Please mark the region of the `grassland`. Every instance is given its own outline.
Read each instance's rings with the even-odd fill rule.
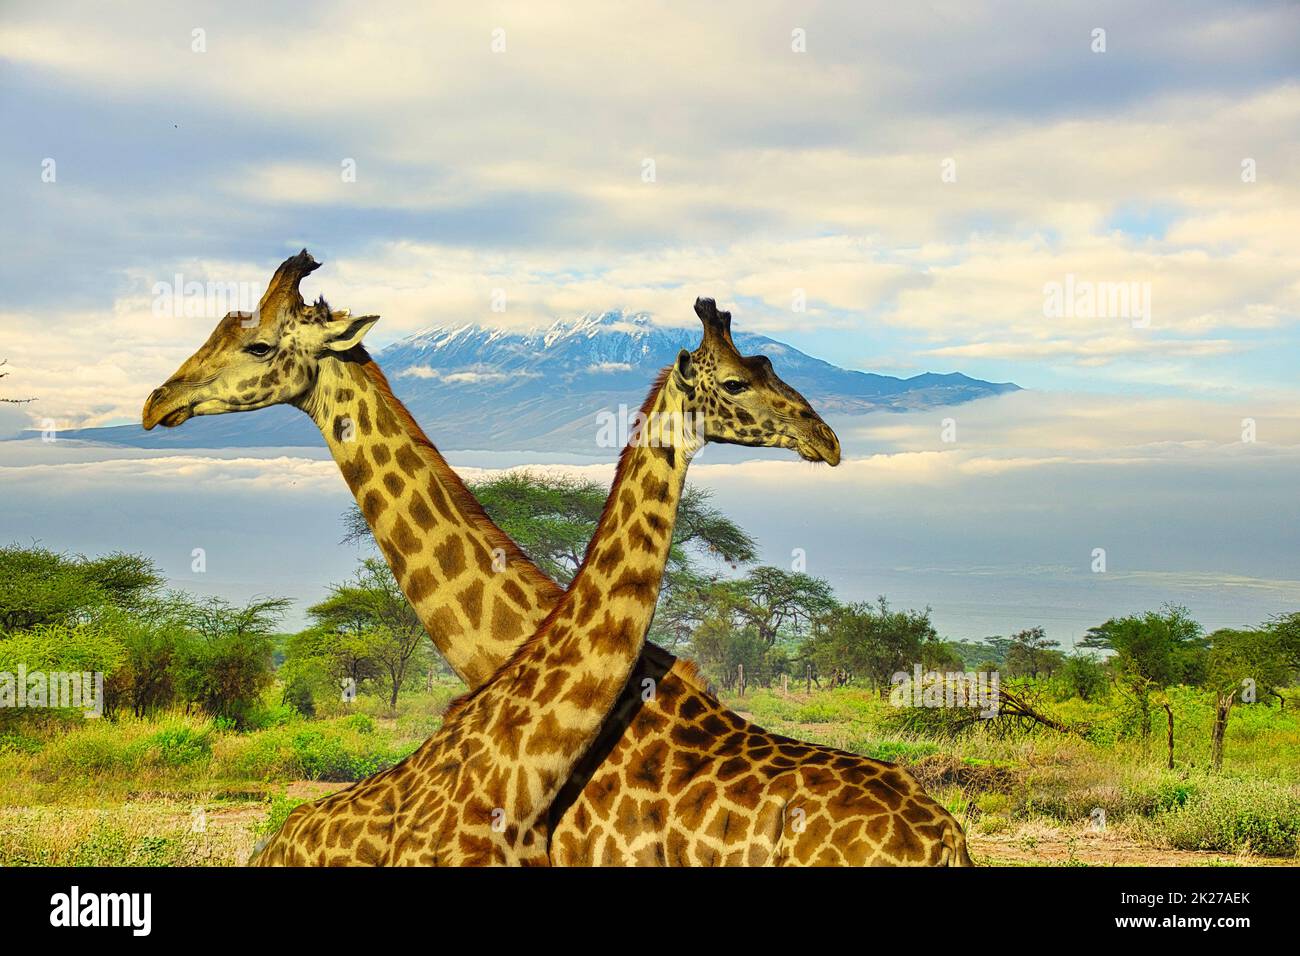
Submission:
[[[1146,741],[1124,737],[1106,705],[1073,700],[1053,706],[1058,717],[1092,725],[1087,739],[1048,731],[999,737],[981,730],[956,740],[901,734],[894,728],[892,708],[868,690],[844,689],[806,694],[758,690],[726,702],[772,731],[908,765],[938,799],[966,823],[976,861],[992,865],[1103,865],[1119,863],[1174,865],[1300,864],[1300,709],[1260,705],[1236,708],[1228,731],[1226,767],[1218,775],[1208,772],[1211,709],[1203,694],[1188,690],[1170,694],[1176,717],[1175,770],[1166,769],[1163,731]],[[112,722],[50,716],[0,722],[0,865],[237,865],[246,860],[258,837],[276,828],[291,808],[400,760],[440,725],[440,713],[459,688],[448,685],[403,697],[396,715],[386,714],[380,700],[365,697],[309,719],[270,703],[249,730],[238,732],[180,712]],[[1098,808],[1105,813],[1105,829],[1097,829]]]

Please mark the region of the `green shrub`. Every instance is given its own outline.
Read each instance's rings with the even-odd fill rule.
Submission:
[[[829,723],[843,721],[845,717],[842,712],[829,701],[819,699],[810,702],[797,709],[792,717],[795,722],[808,723]]]
[[[213,731],[211,727],[196,728],[186,724],[175,724],[164,728],[142,740],[138,746],[144,751],[144,759],[151,764],[172,767],[181,767],[207,760],[211,756]]]
[[[316,712],[314,696],[310,681],[300,675],[289,680],[284,689],[281,703],[294,709],[298,714],[308,717],[314,716]]]
[[[82,779],[105,774],[124,774],[133,772],[138,768],[142,752],[140,748],[132,746],[133,741],[121,734],[118,727],[105,721],[96,721],[81,729],[53,739],[39,754],[40,775],[48,779]]]
[[[372,735],[375,731],[375,724],[373,718],[363,713],[353,713],[339,720],[336,725],[345,730],[351,730],[364,735]]]
[[[302,719],[303,714],[296,705],[289,703],[282,703],[276,706],[256,708],[251,711],[246,720],[245,730],[256,731],[276,727],[282,727]]]
[[[348,752],[339,738],[315,729],[307,729],[297,732],[292,739],[293,752],[304,777],[312,780],[341,781],[360,779],[354,775],[355,757]]]
[[[1251,852],[1264,855],[1290,857],[1300,855],[1300,798],[1293,789],[1266,782],[1241,779],[1222,779],[1204,787],[1199,794],[1155,816],[1146,831],[1177,849],[1210,850],[1229,852]]]

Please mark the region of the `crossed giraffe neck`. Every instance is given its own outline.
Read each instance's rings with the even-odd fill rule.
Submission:
[[[624,450],[604,512],[573,583],[535,634],[522,645],[490,681],[452,706],[441,729],[402,764],[316,804],[296,810],[256,860],[258,865],[332,864],[423,865],[539,864],[547,862],[547,840],[538,827],[579,760],[587,753],[628,681],[649,628],[670,549],[675,518],[689,460],[697,447],[685,428],[685,396],[667,374],[658,381],[642,411],[648,420],[669,423],[672,435],[639,433]]]
[[[359,349],[355,359],[322,363],[316,385],[302,405],[320,429],[335,460],[398,583],[440,652],[471,689],[481,686],[516,649],[522,637],[534,632],[564,592],[540,572],[486,516],[480,505],[394,395],[378,366]]]

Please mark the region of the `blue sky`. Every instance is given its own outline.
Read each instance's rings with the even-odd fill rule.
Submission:
[[[306,245],[326,264],[306,285],[338,307],[382,314],[372,346],[434,324],[477,322],[523,327],[614,308],[651,311],[663,323],[690,324],[693,297],[705,293],[733,306],[737,322],[842,365],[900,375],[947,370],[1027,386],[1033,395],[961,413],[960,447],[935,447],[933,423],[911,415],[862,427],[859,455],[881,455],[998,527],[1013,519],[1022,490],[1001,495],[975,478],[1000,468],[1076,490],[1034,543],[1007,544],[996,558],[962,552],[960,567],[1054,568],[1066,524],[1085,529],[1095,512],[1159,514],[1181,487],[1200,489],[1227,513],[1204,549],[1143,550],[1141,573],[1220,574],[1291,582],[1294,539],[1260,536],[1255,510],[1295,518],[1294,498],[1236,454],[1242,418],[1256,418],[1273,467],[1299,458],[1300,307],[1300,6],[1194,3],[944,3],[897,5],[752,3],[616,5],[298,4],[7,4],[0,20],[0,240],[0,306],[7,393],[38,396],[30,406],[0,406],[0,432],[49,419],[64,427],[135,421],[144,396],[202,341],[217,317],[154,316],[154,283],[172,280],[262,285],[282,257]],[[1047,314],[1044,288],[1063,282],[1148,289],[1151,314]],[[11,500],[6,526],[62,547],[87,547],[50,501]],[[0,449],[0,470],[37,497],[56,479],[30,459]],[[930,516],[910,486],[863,487],[918,523]],[[105,472],[104,493],[138,494],[153,473],[90,462]],[[875,562],[881,580],[944,560],[900,556]],[[1097,468],[1129,479],[1100,502],[1085,491]],[[508,294],[505,314],[489,307],[495,289]],[[854,563],[841,553],[838,573],[850,580]]]

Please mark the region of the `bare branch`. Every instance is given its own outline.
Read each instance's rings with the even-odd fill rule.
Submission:
[[[22,404],[34,401],[34,397],[30,398],[20,399],[0,397],[0,403],[17,404]],[[5,372],[0,372],[0,378],[6,377],[11,373]],[[0,361],[0,366],[7,365],[7,358]]]

